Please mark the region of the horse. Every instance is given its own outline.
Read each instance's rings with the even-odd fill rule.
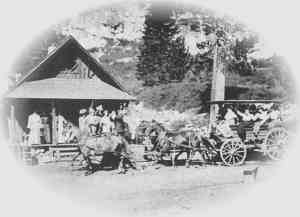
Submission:
[[[146,151],[150,151],[145,156],[146,159],[149,154],[154,158],[154,161],[158,163],[162,161],[164,156],[170,155],[172,164],[172,166],[175,166],[176,162],[181,154],[186,153],[187,156],[185,164],[188,168],[192,158],[196,152],[200,150],[200,145],[201,147],[202,142],[201,138],[197,136],[197,134],[193,131],[188,130],[180,132],[173,132],[169,131],[160,124],[153,124],[149,128],[145,130],[147,147],[146,145]],[[150,150],[147,149],[150,145]]]
[[[120,173],[126,173],[126,166],[136,169],[135,163],[131,156],[131,153],[128,147],[128,143],[125,138],[119,135],[111,134],[105,134],[98,136],[91,136],[84,132],[80,135],[79,144],[80,153],[83,157],[84,160],[87,164],[87,171],[86,175],[92,174],[99,169],[103,169],[106,163],[109,159],[113,161],[112,169],[118,169]],[[95,160],[95,156],[102,156],[102,159],[99,161]]]

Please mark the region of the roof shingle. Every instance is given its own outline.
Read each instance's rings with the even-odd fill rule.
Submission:
[[[5,96],[8,98],[43,99],[84,99],[107,100],[135,100],[135,97],[131,96],[125,92],[118,89],[104,82],[97,78],[89,79],[76,79],[54,78],[25,82]]]

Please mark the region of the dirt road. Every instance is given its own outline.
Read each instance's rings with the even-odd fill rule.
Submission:
[[[122,216],[158,216],[162,214],[169,215],[183,213],[197,209],[205,209],[211,204],[224,203],[230,198],[240,195],[245,190],[254,183],[260,182],[271,176],[276,168],[275,164],[258,163],[254,162],[238,167],[212,166],[194,166],[187,168],[180,166],[175,168],[163,166],[159,167],[155,166],[148,167],[141,171],[130,171],[126,174],[119,174],[115,171],[99,171],[89,176],[84,176],[84,172],[72,167],[67,163],[62,163],[32,167],[28,168],[29,172],[41,179],[47,187],[61,195],[66,195],[76,203],[89,205],[97,207],[99,210],[109,208],[118,214],[122,214]],[[245,177],[242,172],[259,166],[257,180],[254,182],[251,177]]]

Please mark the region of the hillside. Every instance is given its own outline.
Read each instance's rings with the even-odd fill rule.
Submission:
[[[108,71],[127,88],[129,92],[145,102],[145,105],[155,108],[160,108],[175,109],[183,111],[187,109],[201,106],[205,100],[209,99],[209,90],[211,77],[211,73],[207,67],[202,66],[206,63],[199,62],[183,81],[151,87],[143,86],[142,81],[137,79],[136,75],[138,58],[143,40],[145,16],[149,13],[149,4],[132,1],[103,7],[84,12],[75,17],[69,19],[51,28],[50,33],[44,34],[40,43],[36,43],[31,51],[24,52],[16,62],[13,73],[23,73],[33,67],[39,61],[47,55],[47,48],[52,45],[57,45],[65,36],[72,35],[102,64],[104,68]],[[290,91],[284,87],[289,80],[286,75],[290,69],[277,64],[285,64],[276,56],[263,58],[263,63],[256,61],[258,68],[265,68],[262,70],[258,69],[249,74],[243,75],[231,72],[227,72],[227,80],[236,86],[240,86],[247,87],[245,91],[233,97],[246,99],[257,98],[272,98],[285,97]],[[197,10],[189,8],[181,8],[175,12],[174,18],[179,29],[178,35],[184,38],[186,48],[195,60],[204,50],[199,49],[199,43],[203,41],[207,40],[206,36],[193,27],[196,22],[205,20],[212,17],[209,11],[202,9]],[[235,37],[248,38],[248,32],[242,32],[235,31]],[[230,26],[233,21],[226,17]],[[44,36],[51,39],[45,40]],[[284,77],[281,73],[285,73]]]

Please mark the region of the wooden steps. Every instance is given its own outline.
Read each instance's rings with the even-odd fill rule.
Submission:
[[[61,144],[63,145],[50,146],[49,149],[49,153],[50,151],[53,155],[53,159],[54,157],[55,161],[59,161],[72,160],[80,151],[78,145],[68,144]]]

